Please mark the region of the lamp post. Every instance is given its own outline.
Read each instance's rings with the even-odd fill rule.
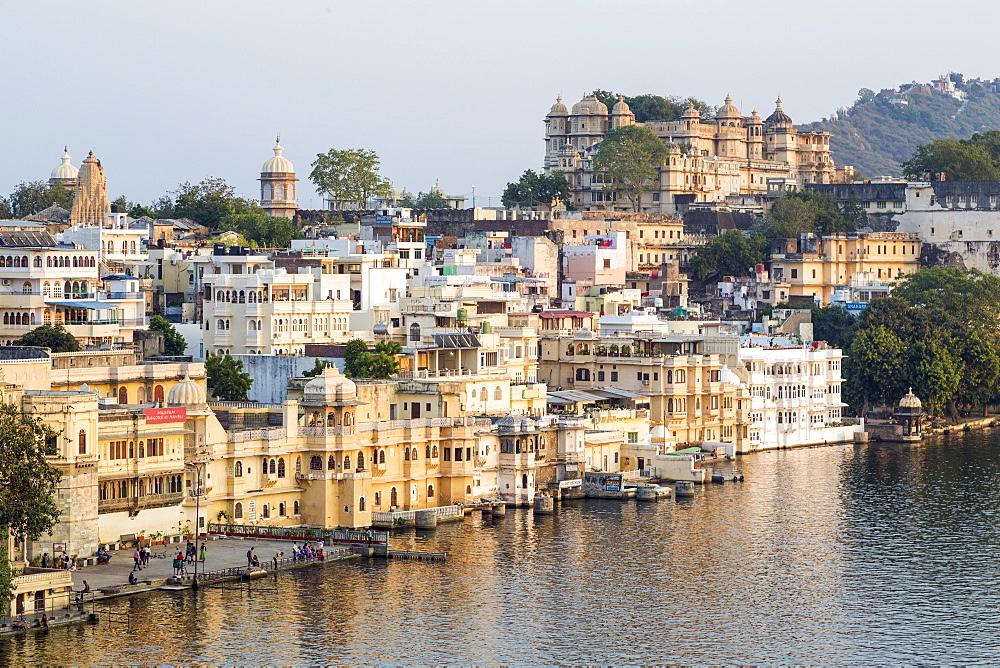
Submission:
[[[198,546],[200,523],[200,498],[204,493],[204,489],[202,485],[202,472],[205,466],[212,460],[207,457],[207,452],[203,451],[198,453],[198,457],[192,461],[185,462],[185,466],[191,467],[195,470],[196,476],[195,487],[192,493],[195,497],[196,503],[196,512],[194,534],[194,542],[195,552],[193,560],[194,568],[192,587],[194,590],[198,590],[197,570],[198,572]]]

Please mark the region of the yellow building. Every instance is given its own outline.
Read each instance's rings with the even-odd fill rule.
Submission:
[[[827,305],[836,300],[838,291],[845,296],[839,301],[866,302],[873,298],[887,294],[892,283],[920,268],[921,242],[917,234],[892,232],[862,234],[803,235],[798,239],[771,239],[771,274],[780,289],[786,292],[789,298],[810,298]]]

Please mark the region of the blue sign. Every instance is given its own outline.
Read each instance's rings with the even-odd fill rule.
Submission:
[[[863,310],[868,307],[868,303],[846,303],[847,310]]]

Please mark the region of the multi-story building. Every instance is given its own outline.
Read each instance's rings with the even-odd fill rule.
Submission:
[[[786,291],[789,299],[808,298],[822,304],[829,305],[838,289],[863,279],[868,282],[878,281],[887,292],[889,284],[919,269],[922,244],[917,234],[899,232],[881,232],[863,234],[803,235],[798,239],[771,239],[771,276],[776,283],[778,292]]]
[[[8,344],[35,327],[45,324],[61,324],[84,345],[132,342],[132,331],[145,328],[145,299],[140,290],[139,279],[128,276],[102,276],[99,270],[99,250],[83,250],[77,246],[57,243],[47,232],[2,231],[0,235],[0,292],[2,296],[0,338]]]
[[[587,95],[570,109],[558,98],[546,117],[544,171],[563,173],[570,185],[573,206],[583,210],[677,212],[695,203],[724,201],[727,197],[746,195],[765,196],[774,192],[776,182],[783,189],[790,185],[833,182],[836,172],[831,154],[829,133],[797,131],[778,98],[774,112],[764,120],[755,111],[745,117],[728,96],[712,120],[705,123],[693,105],[676,121],[648,121],[642,124],[662,139],[669,153],[652,187],[635,206],[619,193],[607,190],[599,174],[595,174],[593,160],[598,146],[609,130],[636,124],[635,116],[622,98],[611,111],[593,95]]]
[[[745,382],[750,392],[748,437],[741,445],[740,452],[850,441],[864,429],[862,421],[843,418],[842,410],[846,405],[842,399],[842,351],[820,345],[774,347],[774,337],[752,337],[740,350],[740,361],[744,371]]]

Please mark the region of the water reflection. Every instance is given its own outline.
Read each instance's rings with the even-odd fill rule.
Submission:
[[[888,663],[1000,662],[997,645],[1000,467],[994,435],[968,434],[921,445],[844,446],[759,454],[742,461],[747,483],[702,488],[690,501],[647,503],[591,500],[564,504],[555,515],[534,518],[529,511],[512,511],[497,521],[476,517],[432,531],[399,535],[399,547],[449,552],[446,564],[411,562],[353,562],[291,572],[262,581],[264,590],[249,594],[222,590],[141,596],[115,603],[115,609],[131,613],[132,627],[84,626],[2,641],[5,663],[397,663],[664,663]]]

